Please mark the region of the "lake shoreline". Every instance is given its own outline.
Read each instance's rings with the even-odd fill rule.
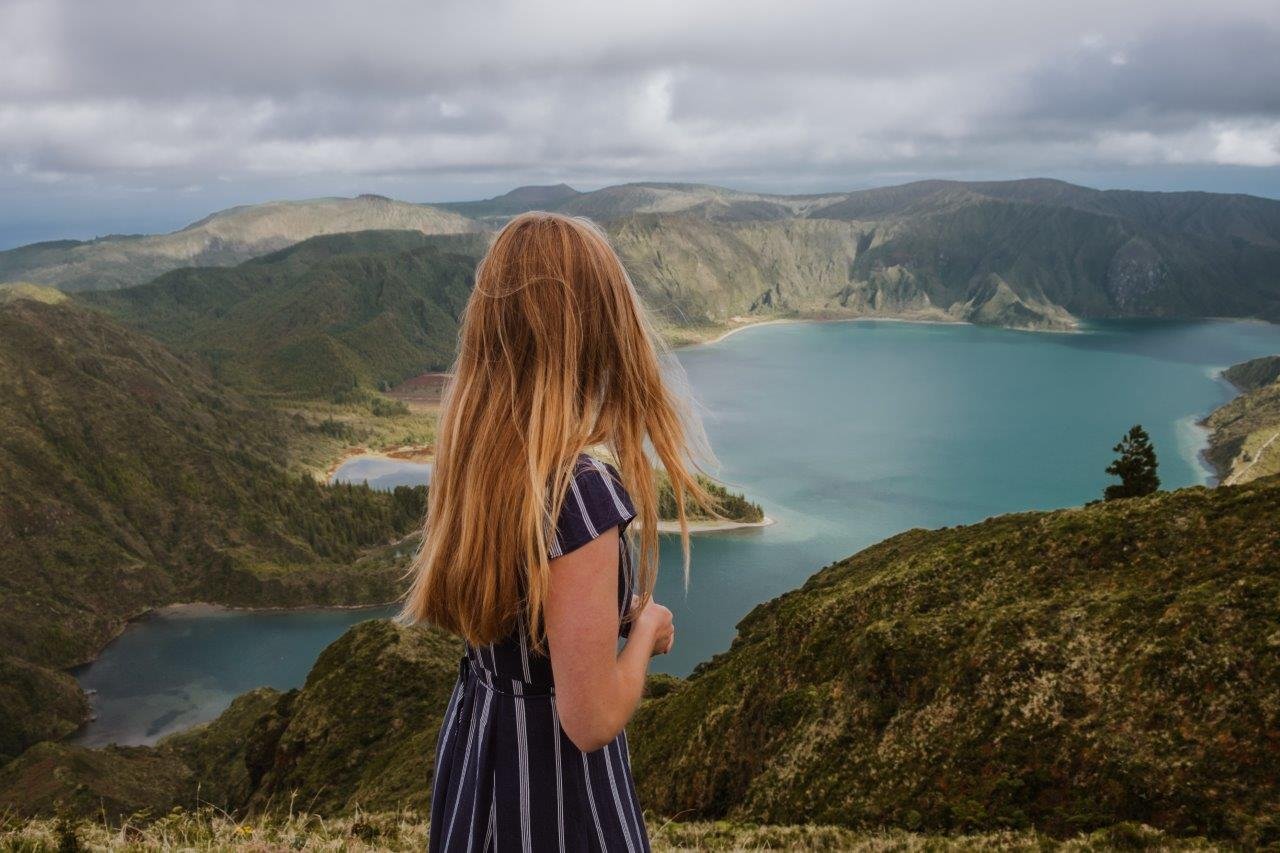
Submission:
[[[776,524],[776,520],[766,516],[759,522],[745,522],[722,519],[692,520],[688,521],[690,536],[705,533],[758,529]],[[678,534],[680,530],[678,520],[659,520],[658,525],[658,534]]]
[[[720,343],[738,333],[748,329],[774,325],[795,324],[816,324],[870,322],[881,322],[926,325],[957,326],[975,326],[980,325],[967,320],[943,319],[932,317],[900,317],[873,315],[861,315],[857,316],[825,317],[820,316],[810,317],[785,317],[746,321],[727,329],[711,338],[686,342],[675,348],[683,350]],[[1010,326],[990,326],[1004,330],[1035,333],[1066,334],[1083,334],[1083,322],[1077,322],[1071,328],[1063,329],[1046,328],[1042,329],[1035,329]]]
[[[334,475],[348,461],[358,458],[367,458],[391,461],[410,462],[418,464],[429,464],[435,461],[433,445],[415,445],[409,444],[389,447],[377,451],[361,448],[349,448],[322,472],[318,469],[312,470],[316,478],[327,484],[332,484]]]

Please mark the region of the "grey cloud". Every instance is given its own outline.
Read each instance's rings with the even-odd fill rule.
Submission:
[[[267,185],[326,192],[356,184],[432,194],[451,188],[563,179],[588,185],[639,178],[717,180],[744,185],[833,189],[928,175],[1110,175],[1139,168],[1202,178],[1214,169],[1253,168],[1264,182],[1280,183],[1280,3],[1226,0],[1208,8],[1200,0],[958,4],[937,0],[762,3],[655,0],[649,3],[415,2],[311,0],[185,4],[162,0],[87,3],[70,0],[11,0],[0,6],[0,187],[40,198],[39,189],[57,187],[64,197],[151,188],[159,205],[194,186],[240,187],[248,197]]]

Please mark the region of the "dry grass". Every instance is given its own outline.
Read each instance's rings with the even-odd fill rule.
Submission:
[[[0,819],[0,850],[27,853],[51,851],[201,851],[350,851],[418,851],[426,848],[428,824],[415,812],[364,814],[333,819],[302,813],[261,820],[240,820],[208,808],[193,813],[178,809],[156,820],[144,815],[119,825],[90,821]],[[723,822],[650,822],[654,851],[701,850],[730,851],[863,851],[867,853],[933,851],[1098,851],[1119,849],[1182,850],[1215,850],[1219,847],[1199,839],[1179,840],[1149,827],[1127,824],[1066,840],[1056,840],[1027,830],[956,835],[919,834],[896,830],[859,832],[830,826],[761,826]]]

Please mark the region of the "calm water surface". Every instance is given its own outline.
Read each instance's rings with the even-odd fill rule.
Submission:
[[[679,354],[705,412],[706,426],[722,465],[720,478],[760,502],[777,523],[767,528],[695,537],[690,591],[684,593],[677,539],[667,537],[657,596],[674,610],[679,633],[675,653],[657,660],[660,669],[680,674],[729,645],[737,621],[756,604],[796,586],[821,567],[901,530],[970,522],[1008,511],[1077,505],[1101,495],[1113,444],[1133,423],[1143,423],[1154,439],[1166,489],[1207,482],[1208,474],[1196,457],[1204,438],[1194,421],[1232,396],[1214,371],[1247,358],[1280,352],[1280,326],[1231,322],[1123,322],[1095,324],[1081,334],[1039,334],[967,326],[863,321],[762,326]],[[139,743],[214,717],[237,694],[263,684],[283,688],[300,685],[319,651],[355,621],[388,614],[385,609],[258,613],[221,611],[160,612],[133,625],[95,662],[77,675],[93,697],[99,719],[81,735],[87,743]],[[422,480],[425,474],[385,460],[364,460],[383,464],[344,471],[342,479],[365,480],[382,487]]]
[[[410,486],[422,484],[429,484],[432,467],[430,463],[417,463],[374,456],[357,456],[343,462],[333,473],[330,482],[354,483],[365,483],[375,489],[390,490],[402,485]]]

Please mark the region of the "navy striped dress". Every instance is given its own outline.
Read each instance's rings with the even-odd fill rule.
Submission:
[[[578,749],[560,727],[549,657],[531,652],[527,630],[523,623],[504,640],[484,648],[467,647],[438,739],[430,824],[430,851],[649,851],[649,843],[633,782],[625,731],[603,748],[587,754]],[[578,460],[551,545],[551,559],[570,553],[616,525],[622,533],[636,512],[613,467],[583,454]],[[618,598],[620,637],[626,633],[621,620],[630,601],[634,584],[629,550],[624,537],[620,536]]]

